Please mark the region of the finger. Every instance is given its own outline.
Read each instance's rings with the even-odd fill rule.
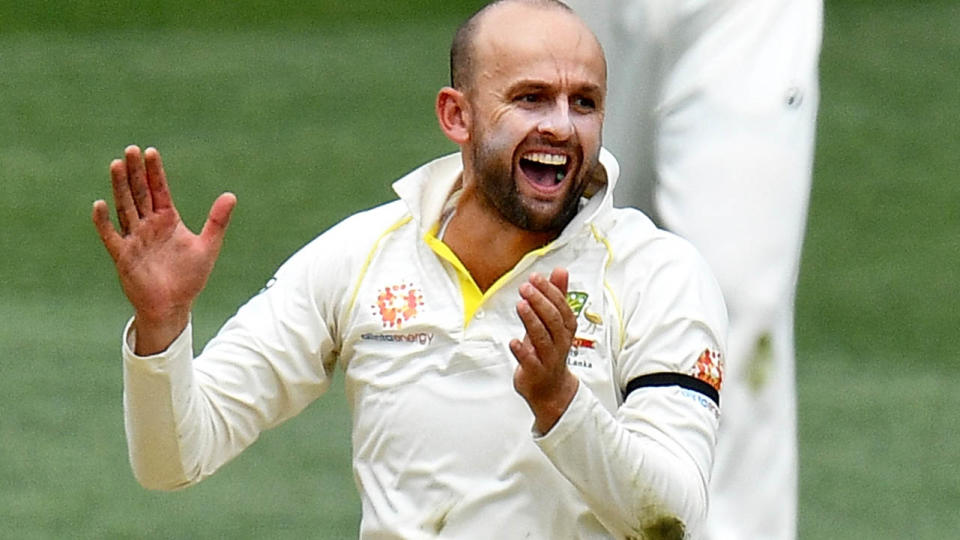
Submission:
[[[565,297],[555,286],[538,274],[533,274],[530,279],[530,283],[524,284],[520,287],[520,294],[530,305],[555,342],[563,342],[572,329],[567,325],[571,322],[565,319],[563,311],[570,309],[566,302]]]
[[[569,272],[565,269],[557,266],[551,273],[549,280],[552,284],[558,288],[565,297],[568,290]]]
[[[572,334],[576,331],[577,325],[577,320],[575,315],[567,300],[569,274],[564,268],[556,268],[552,272],[548,281],[539,275],[530,281],[542,291],[556,307],[562,318],[564,327],[568,333]]]
[[[557,286],[552,280],[553,276],[551,274],[551,281],[536,272],[529,277],[529,283],[537,289],[544,297],[558,312],[564,308],[569,309],[566,298],[566,291]]]
[[[219,251],[227,228],[229,224],[231,214],[236,204],[237,200],[235,195],[231,193],[222,193],[215,201],[212,206],[200,235],[201,237],[215,253]]]
[[[525,340],[530,343],[535,351],[540,363],[547,363],[554,356],[555,346],[553,338],[541,318],[531,306],[530,302],[526,300],[521,300],[517,305],[516,309],[526,330],[526,335]]]
[[[173,207],[172,201],[166,180],[165,173],[159,153],[155,148],[151,147],[146,149],[144,153],[146,168],[146,176],[152,203],[152,207],[153,211],[158,211],[164,209]]]
[[[509,346],[512,354],[516,358],[521,369],[528,372],[537,371],[541,370],[542,366],[534,348],[527,339],[521,341],[517,339],[510,340]]]
[[[93,203],[92,214],[92,220],[102,242],[113,260],[116,261],[118,258],[122,241],[122,237],[118,233],[111,222],[109,216],[109,208],[106,202],[102,200],[98,200]]]
[[[127,171],[124,160],[116,159],[111,162],[110,167],[111,182],[118,221],[120,226],[121,233],[125,235],[130,232],[137,222],[139,218],[132,195],[131,195],[127,178]]]
[[[153,213],[153,205],[147,181],[146,171],[139,146],[131,145],[125,149],[125,157],[129,187],[137,212],[140,217]]]

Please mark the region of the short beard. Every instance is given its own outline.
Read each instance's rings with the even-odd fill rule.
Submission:
[[[473,146],[472,157],[479,194],[487,206],[495,210],[503,220],[523,230],[534,232],[545,232],[559,234],[575,216],[579,209],[579,202],[587,186],[583,179],[583,163],[577,178],[573,182],[558,212],[545,218],[538,216],[534,210],[525,206],[517,187],[512,169],[512,163],[504,163],[497,159],[498,150],[483,143]]]

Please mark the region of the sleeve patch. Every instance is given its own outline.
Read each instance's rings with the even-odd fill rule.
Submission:
[[[708,384],[718,392],[721,390],[723,375],[723,358],[721,354],[708,348],[703,351],[699,357],[691,373],[692,376]]]

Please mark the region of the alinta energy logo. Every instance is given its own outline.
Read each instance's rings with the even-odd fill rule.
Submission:
[[[381,317],[384,328],[401,329],[404,324],[416,317],[420,309],[424,304],[423,296],[420,290],[415,287],[413,283],[406,283],[384,287],[378,295],[376,303],[371,306],[373,314]]]

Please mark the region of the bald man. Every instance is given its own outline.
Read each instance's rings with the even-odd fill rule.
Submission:
[[[393,184],[400,199],[352,216],[322,234],[283,263],[264,290],[242,307],[194,359],[189,308],[208,278],[237,198],[228,193],[216,200],[201,234],[193,235],[176,216],[158,151],[131,146],[110,167],[119,231],[111,223],[106,202],[95,202],[92,217],[134,310],[123,343],[126,425],[133,473],[146,488],[175,489],[199,482],[253,443],[259,433],[295,415],[327,390],[336,367],[342,368],[353,415],[353,467],[362,505],[362,538],[694,538],[706,515],[707,491],[717,429],[726,315],[719,288],[702,259],[688,243],[655,228],[640,212],[613,208],[611,198],[619,166],[601,146],[607,68],[597,39],[567,7],[555,1],[508,0],[488,5],[458,29],[451,51],[451,86],[439,90],[435,106],[440,128],[461,152],[429,162]]]

